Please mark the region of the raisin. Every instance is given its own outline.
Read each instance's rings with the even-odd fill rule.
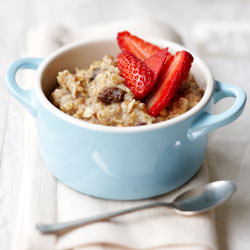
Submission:
[[[135,126],[139,126],[146,125],[146,123],[144,122],[139,122],[135,124]]]
[[[106,88],[100,93],[99,94],[97,98],[98,98],[98,100],[105,104],[110,105],[108,104],[122,102],[124,100],[124,96],[126,92],[126,91],[123,90],[119,88],[115,87],[109,87],[107,88]]]
[[[93,75],[90,79],[90,81],[96,80],[95,79],[97,76],[101,71],[101,69],[100,68],[96,68],[94,71]]]

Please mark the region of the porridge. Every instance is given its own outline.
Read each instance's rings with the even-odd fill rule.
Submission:
[[[203,95],[203,91],[198,86],[195,80],[189,73],[187,78],[183,81],[168,105],[155,116],[150,115],[147,106],[143,100],[134,99],[134,94],[129,87],[126,86],[125,81],[121,74],[115,59],[109,56],[104,56],[102,60],[94,62],[86,69],[76,69],[75,74],[66,70],[58,73],[57,79],[58,85],[55,90],[51,93],[50,100],[54,105],[64,112],[72,116],[92,123],[113,126],[134,126],[150,124],[167,120],[182,114],[194,107],[201,99]]]

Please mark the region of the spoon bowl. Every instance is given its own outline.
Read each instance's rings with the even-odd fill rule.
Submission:
[[[174,201],[172,202],[174,206],[178,213],[183,213],[191,215],[207,211],[219,205],[231,197],[236,190],[236,186],[235,182],[228,180],[224,180],[220,181],[213,182],[199,187],[196,187],[185,192],[176,197]]]

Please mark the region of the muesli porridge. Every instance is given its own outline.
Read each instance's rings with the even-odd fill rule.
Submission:
[[[125,84],[125,79],[121,76],[120,71],[114,58],[110,56],[104,56],[102,60],[93,62],[87,69],[76,69],[76,73],[72,73],[67,70],[58,73],[57,79],[58,85],[51,94],[50,98],[52,103],[62,111],[72,116],[92,123],[113,126],[134,126],[150,124],[167,120],[182,114],[194,107],[201,99],[203,95],[203,91],[198,86],[195,80],[190,73],[185,81],[181,85],[173,98],[167,106],[156,116],[151,116],[148,112],[147,107],[142,100],[136,100],[133,93]]]

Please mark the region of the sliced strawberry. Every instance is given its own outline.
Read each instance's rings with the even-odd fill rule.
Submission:
[[[136,57],[131,53],[126,51],[124,51],[118,55],[118,66],[120,70],[122,75],[125,79],[126,80],[126,84],[134,94],[135,98],[138,99],[143,99],[151,90],[156,82],[154,78],[154,74],[152,70],[147,66],[145,62],[142,61]]]
[[[132,35],[127,31],[122,31],[124,32],[119,32],[117,36],[117,40],[120,48],[123,50],[125,50],[131,53],[143,61],[153,55],[161,49],[157,46],[145,41],[141,39],[136,36]]]
[[[154,54],[154,55],[145,60],[145,62],[150,69],[154,72],[154,79],[155,81],[158,77],[160,73],[168,55],[168,48],[164,48],[166,49],[162,49]]]
[[[173,55],[169,52],[165,61],[164,68],[163,70],[162,68],[162,72],[164,72],[168,69],[167,68],[169,65],[170,60],[173,58]]]
[[[165,70],[160,76],[159,80],[157,81],[157,85],[155,89],[150,97],[147,102],[147,106],[149,110],[149,113],[153,116],[157,116],[160,112],[162,110],[166,107],[174,96],[181,84],[187,77],[191,67],[193,60],[193,56],[189,52],[185,51],[178,51],[169,61],[166,65]]]

